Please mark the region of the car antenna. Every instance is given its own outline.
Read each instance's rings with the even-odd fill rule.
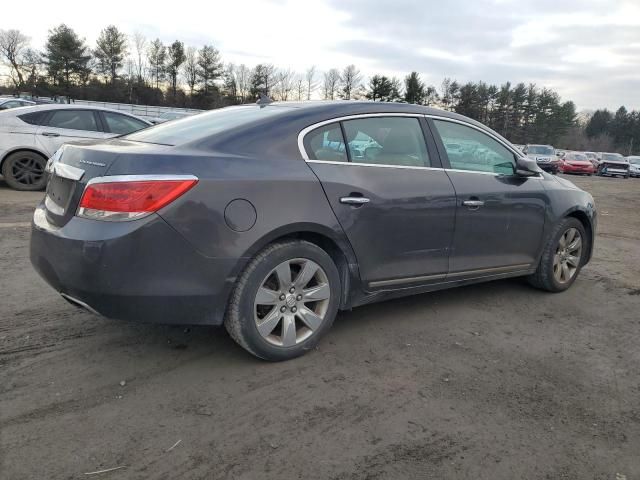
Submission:
[[[273,100],[267,95],[263,93],[259,93],[259,97],[257,101],[256,100],[256,104],[261,105],[267,105],[273,102]]]

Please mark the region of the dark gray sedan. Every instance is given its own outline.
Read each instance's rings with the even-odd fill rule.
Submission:
[[[592,254],[596,223],[594,199],[568,181],[547,174],[501,136],[473,120],[451,113],[415,105],[362,102],[314,102],[306,103],[276,103],[225,108],[157,126],[116,139],[62,147],[48,163],[50,177],[44,202],[35,210],[31,243],[31,262],[46,281],[71,303],[110,318],[180,324],[224,324],[234,339],[254,355],[271,360],[291,359],[314,347],[332,323],[338,311],[390,298],[508,277],[526,276],[534,286],[556,293],[568,289]]]

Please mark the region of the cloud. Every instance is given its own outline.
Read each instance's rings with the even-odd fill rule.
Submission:
[[[151,39],[158,37],[167,44],[178,38],[188,45],[212,44],[220,50],[224,61],[253,65],[259,62],[268,62],[301,72],[313,64],[322,71],[355,63],[366,77],[379,73],[401,77],[413,70],[420,72],[428,83],[438,86],[446,76],[462,82],[481,80],[495,84],[526,82],[555,88],[565,100],[574,100],[579,108],[617,107],[622,104],[640,110],[640,3],[636,0],[449,0],[445,2],[427,2],[419,0],[245,0],[230,2],[193,1],[183,7],[157,2],[150,9],[147,3],[113,0],[97,15],[80,0],[65,0],[53,10],[44,0],[33,0],[30,5],[33,10],[48,13],[24,17],[21,4],[9,3],[3,7],[4,28],[17,28],[32,37],[35,48],[43,47],[48,29],[63,22],[73,27],[92,47],[100,30],[110,23],[128,33],[141,32]]]

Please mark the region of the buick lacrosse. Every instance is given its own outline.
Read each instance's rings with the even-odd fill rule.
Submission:
[[[46,164],[49,177],[45,199],[34,211],[30,259],[40,275],[70,303],[114,319],[168,323],[224,325],[235,341],[254,355],[269,360],[286,360],[312,349],[331,326],[338,311],[386,299],[508,277],[526,276],[534,286],[554,293],[568,289],[592,255],[597,215],[592,197],[569,182],[546,173],[500,135],[477,122],[453,113],[415,105],[371,102],[332,102],[266,103],[225,108],[163,124],[122,137],[61,147]]]

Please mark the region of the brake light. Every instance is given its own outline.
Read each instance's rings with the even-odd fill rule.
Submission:
[[[100,182],[88,184],[81,198],[77,214],[81,217],[103,220],[117,221],[138,219],[157,211],[175,200],[194,186],[199,181],[194,177],[173,177],[135,180],[128,177],[124,180],[115,178],[104,177]]]

